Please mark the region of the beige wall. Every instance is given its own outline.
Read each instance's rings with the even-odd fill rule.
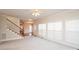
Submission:
[[[30,24],[26,23],[24,25],[24,33],[29,33],[29,28]]]
[[[6,31],[6,27],[7,27],[5,22],[5,18],[4,18],[0,16],[0,40],[7,38],[6,37],[6,33],[5,35]]]

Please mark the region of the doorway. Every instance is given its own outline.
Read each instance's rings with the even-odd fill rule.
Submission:
[[[29,36],[32,36],[32,24],[30,24],[29,27]]]

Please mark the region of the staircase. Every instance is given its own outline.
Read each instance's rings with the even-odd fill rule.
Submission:
[[[19,34],[10,29],[6,29],[7,34],[6,38],[9,38],[6,40],[10,40],[21,39],[22,38]]]
[[[2,28],[4,28],[5,25],[5,31],[4,29],[2,33],[4,34],[0,35],[2,36],[2,40],[1,38],[0,41],[6,41],[11,40],[22,39],[24,37],[20,34],[20,30],[23,30],[20,28],[21,27],[17,25],[13,22],[7,18],[3,18],[3,23],[1,24],[5,23],[4,24]],[[2,19],[1,18],[1,20],[2,20]],[[16,19],[16,21],[17,21],[17,20]],[[3,33],[3,32],[4,32],[5,33]]]

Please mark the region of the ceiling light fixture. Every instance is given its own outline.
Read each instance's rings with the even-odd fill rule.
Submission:
[[[34,16],[39,16],[40,14],[40,13],[36,8],[32,14]]]

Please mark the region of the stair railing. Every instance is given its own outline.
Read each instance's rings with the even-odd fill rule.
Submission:
[[[13,22],[11,21],[7,18],[6,21],[7,19],[6,23],[7,21],[7,29],[8,29],[16,33],[18,34],[16,35],[21,35],[20,31],[23,31],[23,29],[21,28]]]

